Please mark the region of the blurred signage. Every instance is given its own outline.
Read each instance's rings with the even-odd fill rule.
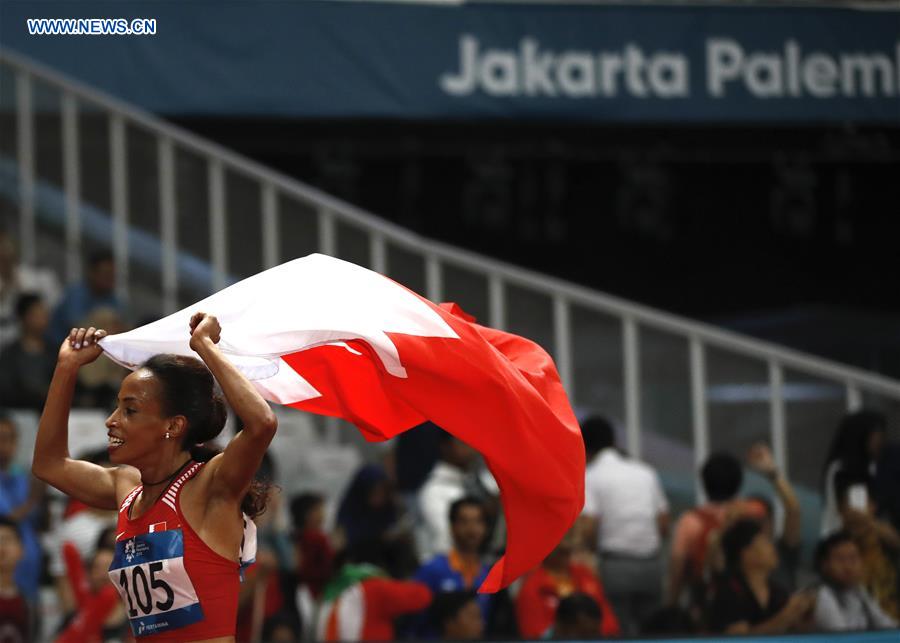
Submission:
[[[562,99],[600,98],[613,99],[620,96],[663,100],[692,97],[692,73],[701,73],[705,82],[705,98],[722,100],[730,92],[741,91],[755,99],[784,98],[846,98],[889,99],[897,96],[900,83],[900,41],[891,56],[875,51],[804,52],[797,40],[790,39],[776,50],[747,50],[735,38],[707,37],[701,69],[692,71],[691,57],[680,51],[648,51],[633,43],[626,44],[621,50],[590,52],[574,49],[555,51],[543,48],[537,39],[525,36],[517,49],[485,48],[475,34],[464,34],[459,41],[458,70],[441,75],[440,86],[447,95],[458,97],[481,93],[496,97],[546,96]]]
[[[0,43],[122,98],[157,112],[179,114],[274,115],[307,118],[377,117],[422,119],[473,118],[675,122],[680,121],[859,121],[900,123],[900,12],[894,10],[800,7],[708,6],[621,6],[554,3],[434,5],[361,2],[268,2],[197,0],[178,2],[9,2],[0,3]],[[157,20],[153,37],[28,35],[27,18],[73,18],[89,16],[148,17]]]

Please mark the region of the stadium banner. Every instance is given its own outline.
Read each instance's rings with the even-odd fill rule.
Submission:
[[[900,123],[900,14],[897,10],[809,7],[616,5],[551,3],[482,3],[454,5],[379,2],[207,0],[95,2],[4,0],[0,5],[0,44],[153,112],[168,114],[281,116],[307,118],[504,119],[630,122],[844,122]]]

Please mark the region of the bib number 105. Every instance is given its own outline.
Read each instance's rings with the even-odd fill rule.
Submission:
[[[163,570],[163,563],[158,561],[144,565],[138,565],[131,567],[130,580],[128,571],[124,568],[120,571],[118,584],[124,589],[127,598],[129,619],[138,616],[138,608],[143,615],[147,615],[156,609],[163,612],[169,610],[174,603],[174,593],[170,585],[155,575]],[[153,600],[159,596],[157,590],[162,590],[165,596],[165,600]],[[145,571],[144,567],[148,568],[149,574]]]

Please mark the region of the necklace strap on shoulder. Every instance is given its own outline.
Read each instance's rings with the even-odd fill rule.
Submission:
[[[156,482],[146,482],[141,480],[143,487],[154,486],[170,482],[172,480],[180,473],[192,462],[192,458],[189,458],[186,462],[181,465],[175,472],[168,477],[160,481]]]

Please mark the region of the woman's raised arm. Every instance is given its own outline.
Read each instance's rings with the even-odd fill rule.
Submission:
[[[193,316],[190,323],[191,331],[190,346],[206,364],[221,387],[228,403],[242,422],[243,428],[226,447],[223,453],[209,463],[213,470],[213,493],[230,498],[239,502],[246,493],[277,428],[277,419],[268,404],[256,390],[250,382],[232,363],[227,360],[216,345],[220,339],[221,327],[214,316],[200,312]]]
[[[91,506],[104,509],[117,509],[116,480],[116,469],[107,468],[91,463],[70,458],[68,448],[68,421],[79,368],[96,360],[103,351],[96,343],[106,335],[105,331],[92,328],[73,328],[61,346],[37,433],[32,464],[32,472],[35,476],[65,493]]]

